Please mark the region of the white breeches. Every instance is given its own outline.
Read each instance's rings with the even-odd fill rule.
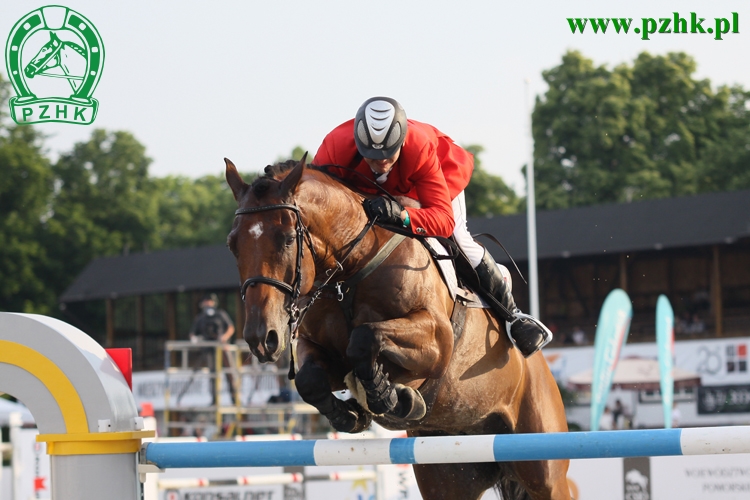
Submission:
[[[455,224],[453,235],[456,241],[459,246],[467,256],[473,268],[477,267],[483,258],[485,250],[483,246],[477,243],[472,237],[467,226],[465,196],[463,190],[452,200],[452,204]],[[512,287],[512,282],[509,271],[504,265],[497,264],[506,282]]]

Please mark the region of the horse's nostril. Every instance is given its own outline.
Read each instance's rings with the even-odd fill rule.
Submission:
[[[267,353],[275,353],[279,345],[279,337],[276,330],[270,330],[266,337],[265,345]]]

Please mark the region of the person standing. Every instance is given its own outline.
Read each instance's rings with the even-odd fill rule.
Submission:
[[[599,426],[599,430],[606,431],[613,430],[615,427],[615,421],[612,413],[609,406],[605,406],[602,417],[601,417]]]
[[[625,411],[622,403],[620,399],[617,399],[614,408],[612,412],[613,426],[614,429],[619,429],[625,427],[620,424],[620,417],[624,415]]]
[[[676,401],[674,401],[672,410],[671,415],[671,428],[679,428],[680,424],[681,416],[681,412],[678,406]]]
[[[189,333],[191,341],[195,342],[202,341],[219,342],[224,345],[230,343],[235,332],[234,324],[227,312],[218,307],[218,298],[216,294],[212,293],[205,296],[200,303],[201,310],[194,320]],[[214,348],[208,348],[203,351],[203,365],[216,375],[216,352]],[[226,374],[232,401],[236,403],[235,398],[234,381],[232,375]],[[234,366],[234,362],[222,346],[223,366]],[[217,398],[215,392],[215,380],[209,384],[212,398],[212,406],[217,404]]]

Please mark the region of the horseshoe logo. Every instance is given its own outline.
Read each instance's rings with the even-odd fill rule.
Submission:
[[[16,123],[23,124],[54,122],[81,124],[87,125],[93,123],[98,110],[98,102],[92,95],[101,77],[105,53],[100,35],[92,23],[80,13],[63,6],[53,5],[37,9],[23,16],[13,27],[7,41],[5,54],[8,75],[17,95],[10,99],[11,116]],[[55,95],[37,95],[32,89],[34,82],[46,79],[65,79],[71,88],[69,93],[60,88]],[[34,53],[27,44],[31,40],[37,44],[44,39],[42,46]],[[29,53],[35,54],[29,59]]]

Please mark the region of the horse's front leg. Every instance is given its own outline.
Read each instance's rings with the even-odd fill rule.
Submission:
[[[442,376],[447,368],[453,348],[453,337],[450,321],[440,319],[430,312],[423,309],[412,312],[401,318],[379,322],[365,323],[354,328],[351,334],[346,354],[353,367],[354,376],[359,380],[366,395],[367,408],[376,415],[386,414],[410,420],[419,420],[425,415],[426,409],[424,401],[419,393],[410,387],[392,383],[378,359],[381,355],[397,366],[412,379],[436,378]]]
[[[296,375],[295,380],[297,390],[304,401],[313,406],[330,421],[331,425],[338,431],[355,433],[363,431],[370,425],[371,417],[354,399],[343,401],[335,397],[332,393],[332,378],[338,378],[336,385],[343,385],[343,375],[331,372],[332,365],[328,360],[328,354],[317,345],[303,338],[299,338],[297,345],[297,355],[300,362],[300,367]]]

